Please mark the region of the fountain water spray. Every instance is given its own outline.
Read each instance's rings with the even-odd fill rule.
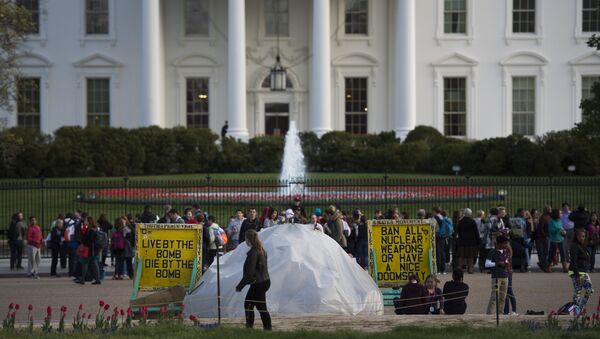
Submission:
[[[292,120],[285,138],[282,168],[280,176],[280,180],[289,186],[281,188],[281,194],[298,195],[302,195],[304,188],[304,182],[306,173],[301,143],[295,121]]]

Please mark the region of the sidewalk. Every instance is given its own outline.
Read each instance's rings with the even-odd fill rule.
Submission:
[[[18,271],[14,270],[10,271],[10,267],[9,259],[0,259],[0,278],[14,278],[25,277],[27,273],[27,258],[24,256],[22,263],[24,269]],[[42,258],[40,265],[40,277],[50,277],[50,272],[51,258]],[[530,267],[530,272],[542,272],[537,265],[538,260],[537,258],[537,254],[533,254],[531,258]],[[115,267],[110,265],[110,258],[107,258],[106,262],[109,266],[104,267],[107,276],[112,276]],[[67,277],[67,269],[61,269],[59,264],[57,268],[57,273],[62,277]],[[596,253],[596,268],[600,268],[600,253]],[[559,271],[556,267],[554,271]],[[477,272],[477,267],[474,268]]]
[[[19,278],[26,277],[27,273],[27,257],[24,257],[22,261],[23,270],[10,270],[10,259],[0,259],[0,278]],[[39,268],[40,272],[38,276],[50,278],[50,274],[51,258],[42,258],[40,264]],[[114,272],[114,266],[110,266],[110,258],[107,258],[106,263],[109,265],[104,268],[107,276],[112,276]],[[62,269],[59,262],[57,269],[57,274],[61,277],[67,277],[68,273],[67,269]]]

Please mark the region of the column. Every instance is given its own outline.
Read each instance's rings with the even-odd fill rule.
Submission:
[[[141,62],[142,71],[141,88],[141,94],[142,124],[145,126],[157,125],[162,127],[162,114],[164,110],[164,102],[162,86],[163,82],[162,75],[161,32],[160,7],[160,0],[145,0],[141,2],[142,4],[142,39]]]
[[[331,63],[330,40],[330,0],[313,0],[313,16],[312,39],[312,63],[310,85],[310,106],[309,121],[310,131],[314,132],[320,137],[327,132],[331,130]]]
[[[395,37],[393,53],[393,72],[392,101],[392,110],[394,131],[399,139],[404,140],[409,131],[415,128],[416,120],[416,79],[415,60],[416,56],[415,37],[415,0],[396,0],[394,16],[395,20],[395,25],[393,35]]]
[[[228,5],[228,106],[228,120],[229,126],[228,135],[247,142],[249,138],[247,126],[246,76],[246,63],[245,22],[245,0],[229,0]]]

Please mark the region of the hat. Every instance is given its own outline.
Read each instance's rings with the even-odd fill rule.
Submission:
[[[285,211],[285,215],[287,219],[289,219],[293,217],[294,217],[294,213],[292,209],[288,209]]]
[[[318,208],[315,208],[314,213],[317,217],[321,216],[322,212],[320,208],[316,207]]]

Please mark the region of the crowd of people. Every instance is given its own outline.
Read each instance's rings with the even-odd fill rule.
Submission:
[[[560,210],[546,205],[542,211],[518,209],[512,217],[504,206],[493,207],[487,213],[481,210],[474,212],[468,208],[454,211],[451,215],[439,207],[433,207],[430,212],[420,209],[414,218],[427,220],[435,225],[437,274],[445,274],[449,265],[453,271],[453,279],[440,291],[437,278],[431,275],[422,286],[414,276],[402,291],[413,301],[416,295],[429,301],[415,308],[411,303],[398,308],[408,312],[439,313],[464,312],[468,286],[463,283],[463,270],[471,274],[477,266],[481,272],[488,271],[492,273],[493,283],[500,291],[499,307],[507,314],[516,314],[516,299],[512,284],[512,270],[529,271],[532,251],[537,248],[538,266],[544,272],[551,272],[554,266],[562,266],[562,270],[573,278],[574,294],[573,300],[582,308],[591,292],[591,282],[587,273],[595,270],[595,254],[600,244],[600,223],[596,212],[588,212],[582,204],[573,212],[565,202]],[[185,209],[182,215],[170,205],[165,206],[162,216],[154,214],[150,206],[145,206],[142,214],[120,216],[111,224],[104,214],[97,219],[81,211],[59,215],[52,223],[50,231],[45,237],[34,215],[26,222],[22,211],[14,214],[7,232],[11,252],[10,269],[21,270],[23,251],[27,249],[27,276],[39,278],[40,249],[45,245],[51,252],[50,276],[57,276],[57,265],[68,269],[68,274],[76,283],[85,284],[86,280],[99,285],[104,277],[104,267],[109,263],[115,265],[113,279],[133,278],[133,261],[135,245],[135,223],[203,224],[203,270],[210,266],[221,247],[225,251],[231,251],[244,242],[247,230],[259,231],[279,224],[294,223],[308,224],[331,237],[364,269],[368,268],[368,239],[367,218],[360,209],[353,209],[350,214],[332,205],[323,210],[316,208],[308,213],[298,197],[287,208],[281,210],[271,206],[262,208],[261,213],[254,207],[244,211],[238,208],[222,228],[214,216],[204,211],[196,204]],[[376,210],[370,219],[410,219],[408,213],[392,208],[387,211]],[[488,312],[492,312],[495,307],[495,297],[490,299]],[[453,299],[444,298],[448,293],[458,294]],[[402,295],[397,302],[404,303]]]

